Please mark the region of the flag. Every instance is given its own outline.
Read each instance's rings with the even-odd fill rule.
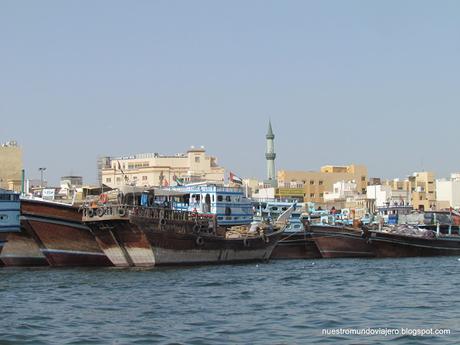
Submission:
[[[238,184],[242,185],[243,183],[242,179],[231,172],[230,173],[230,181],[236,184]]]
[[[178,177],[174,174],[173,177],[173,181],[175,181],[178,186],[182,186],[184,185],[184,181],[183,179]]]

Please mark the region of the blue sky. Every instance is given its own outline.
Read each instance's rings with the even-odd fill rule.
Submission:
[[[242,176],[265,177],[265,135],[268,118],[272,118],[277,156],[276,169],[314,170],[325,164],[367,164],[370,176],[401,177],[423,169],[436,171],[439,177],[460,170],[458,151],[460,144],[459,119],[460,91],[460,2],[456,1],[70,1],[1,1],[0,5],[0,140],[17,139],[23,148],[26,173],[29,178],[39,177],[38,167],[46,166],[48,180],[56,184],[61,175],[82,174],[87,182],[96,181],[96,158],[98,154],[117,155],[145,152],[175,153],[184,151],[191,145],[204,145],[209,153],[218,157],[220,164]]]

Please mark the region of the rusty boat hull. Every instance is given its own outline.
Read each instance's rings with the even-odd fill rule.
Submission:
[[[51,266],[112,266],[110,261],[100,248],[96,240],[88,227],[82,223],[82,219],[77,207],[69,205],[39,200],[33,200],[23,199],[21,202],[22,225],[32,234],[38,245],[41,251]]]
[[[274,249],[271,255],[270,259],[314,259],[321,258],[322,256],[314,240],[311,236],[311,234],[303,231],[299,232],[290,232],[292,233],[285,232]]]
[[[41,251],[38,245],[31,234],[23,227],[20,232],[0,233],[0,240],[3,244],[0,254],[0,261],[2,266],[22,266],[26,267],[33,266],[49,266],[48,261]]]
[[[255,261],[268,261],[285,228],[263,236],[239,238],[225,238],[225,228],[219,228],[218,231],[221,235],[204,231],[196,231],[193,221],[182,219],[169,219],[164,222],[160,219],[145,217],[138,215],[132,215],[129,221],[145,234],[152,248],[155,262],[155,266],[188,265],[241,263]]]
[[[456,235],[446,236],[442,236],[435,238],[428,238],[411,236],[399,234],[374,231],[370,231],[369,241],[373,245],[377,257],[384,258],[391,257],[395,258],[400,257],[414,257],[437,256],[460,256],[460,236]]]
[[[87,224],[91,229],[99,246],[114,266],[121,267],[153,267],[155,262],[152,248],[145,234],[127,220],[117,220],[94,222],[88,222]]]
[[[312,225],[309,230],[323,258],[366,258],[375,257],[374,249],[371,243],[366,239],[361,230],[349,227],[337,226],[318,226]]]

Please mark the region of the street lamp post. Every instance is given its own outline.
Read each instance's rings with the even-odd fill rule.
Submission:
[[[44,175],[44,171],[46,170],[46,167],[39,167],[38,170],[40,171],[41,177],[41,181],[40,186],[43,190]]]

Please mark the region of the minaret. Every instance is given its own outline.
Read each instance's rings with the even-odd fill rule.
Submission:
[[[274,140],[275,136],[273,133],[272,127],[271,125],[271,121],[269,121],[268,130],[266,137],[266,152],[265,156],[267,161],[267,176],[268,184],[269,182],[272,186],[276,186],[276,182],[277,182],[275,175],[275,163],[276,154],[274,151]]]

